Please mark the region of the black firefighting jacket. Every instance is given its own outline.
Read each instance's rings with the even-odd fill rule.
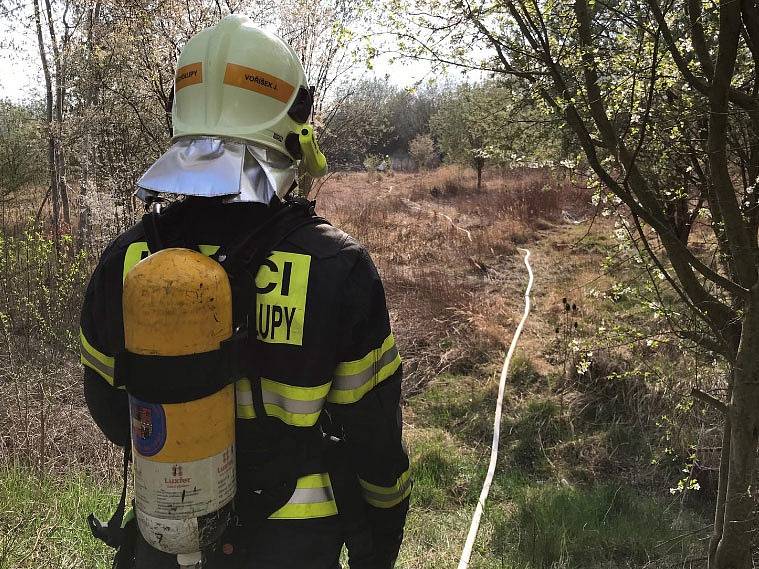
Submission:
[[[400,546],[411,486],[408,458],[401,441],[400,396],[402,365],[391,329],[381,280],[366,250],[343,232],[327,224],[301,226],[275,248],[259,270],[255,282],[255,329],[263,347],[259,364],[261,392],[266,416],[257,418],[249,379],[236,381],[238,478],[237,510],[256,509],[257,491],[273,476],[294,476],[283,500],[266,513],[266,524],[326,519],[350,510],[355,519],[342,526],[368,527],[374,567],[391,566]],[[115,239],[104,252],[87,288],[81,316],[81,361],[85,367],[85,394],[92,417],[110,440],[121,446],[129,444],[129,408],[125,391],[114,386],[114,358],[123,351],[122,282],[128,271],[149,253],[144,225],[139,223]],[[225,204],[208,198],[188,198],[167,208],[159,220],[169,245],[195,244],[203,254],[218,255],[269,217],[271,208],[258,204]],[[326,451],[316,443],[317,434],[326,432],[341,442],[342,465],[347,465],[361,503],[359,508],[346,496],[336,495]],[[353,558],[366,558],[366,539],[360,538]],[[367,524],[355,521],[356,511],[361,511]],[[279,465],[266,469],[267,461]],[[351,548],[349,531],[344,537]],[[298,566],[309,567],[307,558]]]

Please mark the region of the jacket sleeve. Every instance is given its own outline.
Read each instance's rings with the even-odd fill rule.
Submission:
[[[402,442],[402,426],[400,404],[402,369],[401,361],[390,326],[384,291],[379,275],[368,254],[362,250],[359,260],[352,270],[344,288],[342,322],[342,338],[339,360],[328,397],[330,414],[342,430],[348,449],[350,462],[355,471],[365,503],[371,529],[376,567],[392,567],[400,547],[412,485],[408,457]]]
[[[83,378],[85,399],[91,415],[100,429],[111,442],[120,446],[129,444],[130,434],[127,391],[114,387],[114,354],[121,350],[119,343],[123,343],[123,333],[120,329],[122,320],[121,315],[121,282],[120,273],[109,268],[108,260],[113,247],[109,247],[105,252],[91,278],[84,297],[80,322],[80,360],[84,367],[84,374]]]

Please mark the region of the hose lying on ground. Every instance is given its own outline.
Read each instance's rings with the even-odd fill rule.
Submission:
[[[525,294],[525,306],[522,318],[516,330],[504,362],[501,374],[494,423],[494,429],[491,450],[490,462],[487,473],[472,520],[469,531],[457,569],[468,569],[473,546],[476,539],[485,502],[488,496],[494,475],[497,462],[500,436],[500,427],[505,387],[511,360],[515,352],[518,341],[531,310],[531,300],[530,296],[534,281],[534,276],[529,260],[531,253],[528,249],[518,249],[525,254],[524,260],[528,273],[528,282]]]

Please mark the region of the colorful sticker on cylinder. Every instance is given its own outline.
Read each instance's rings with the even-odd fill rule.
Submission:
[[[141,455],[148,457],[156,455],[164,446],[167,437],[166,416],[163,407],[159,404],[147,403],[130,396],[131,432],[135,451]]]

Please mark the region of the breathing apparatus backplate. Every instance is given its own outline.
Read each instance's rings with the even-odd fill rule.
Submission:
[[[208,396],[239,379],[250,375],[251,357],[250,343],[255,341],[240,321],[235,326],[236,331],[230,338],[222,342],[219,349],[202,353],[179,356],[140,355],[125,350],[115,357],[115,381],[118,386],[124,386],[129,393],[146,402],[159,403],[182,403]],[[271,251],[290,235],[302,227],[314,224],[329,224],[327,220],[317,216],[314,211],[315,203],[302,198],[293,197],[272,206],[277,208],[267,221],[229,246],[223,254],[220,250],[213,258],[221,264],[231,281],[238,280],[239,276],[248,273],[255,275]],[[148,213],[142,221],[150,226],[151,241],[160,245],[165,241],[161,236],[160,214]],[[243,306],[246,314],[255,309],[254,294],[248,293],[241,298],[233,299],[233,305]],[[196,245],[186,247],[196,249]]]

